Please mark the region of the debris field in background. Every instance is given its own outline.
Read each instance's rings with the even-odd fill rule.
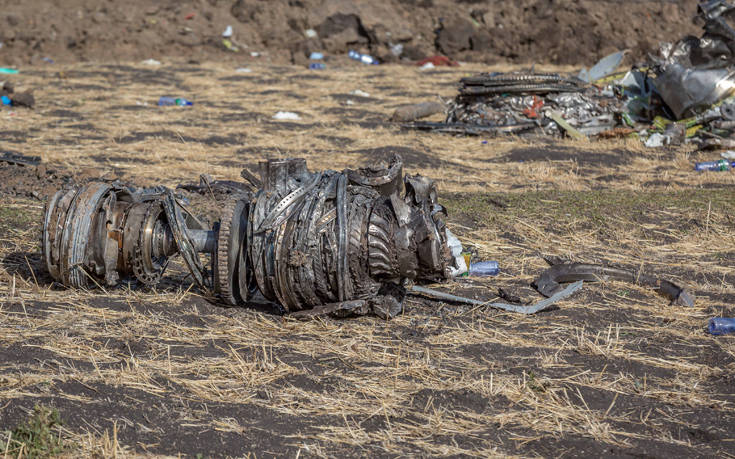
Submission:
[[[658,56],[650,56],[647,62],[622,73],[615,73],[624,52],[615,53],[603,59],[590,70],[584,69],[576,76],[523,72],[482,74],[461,79],[459,94],[449,105],[445,123],[412,123],[406,127],[450,133],[474,135],[495,135],[499,134],[568,136],[579,139],[594,136],[605,138],[629,136],[639,137],[649,147],[693,143],[702,148],[727,148],[735,146],[735,142],[729,138],[735,129],[735,30],[732,26],[735,6],[723,0],[711,0],[698,4],[698,18],[705,22],[702,38],[686,37],[674,44],[662,43]]]

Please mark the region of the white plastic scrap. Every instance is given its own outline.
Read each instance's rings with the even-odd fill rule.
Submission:
[[[594,65],[589,71],[584,67],[577,76],[584,81],[588,82],[594,82],[614,73],[615,69],[619,66],[625,54],[625,51],[618,51],[603,58]]]
[[[161,65],[161,62],[157,60],[151,58],[141,62],[141,64],[146,65],[154,66],[158,66]]]
[[[450,274],[452,277],[456,277],[468,271],[468,268],[465,261],[464,256],[462,256],[462,244],[447,227],[446,229],[447,243],[454,259],[454,266],[450,266]]]
[[[301,118],[297,113],[291,112],[282,111],[278,111],[273,117],[273,119],[280,120],[300,120]]]
[[[725,159],[731,160],[735,160],[735,151],[729,150],[728,150],[721,153],[721,157]]]
[[[422,70],[432,69],[436,67],[435,66],[432,62],[428,62],[426,63],[419,68]]]
[[[404,45],[402,44],[395,44],[397,45],[392,45],[390,48],[391,52],[394,56],[398,57],[402,54],[404,49]]]
[[[223,30],[222,37],[225,38],[231,38],[233,34],[233,29],[231,25],[228,25],[224,31]]]
[[[366,92],[359,89],[357,89],[350,92],[350,95],[353,95],[361,97],[370,97],[370,94]]]
[[[307,38],[316,38],[318,34],[317,33],[314,29],[307,29],[304,33]]]
[[[664,146],[665,144],[666,137],[659,133],[654,133],[648,137],[645,142],[645,146],[651,148],[655,148]]]
[[[234,71],[237,73],[250,73],[253,71],[249,68],[241,67],[242,68],[238,68]]]

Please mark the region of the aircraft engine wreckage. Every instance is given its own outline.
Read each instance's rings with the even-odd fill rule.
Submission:
[[[182,198],[166,187],[139,189],[115,183],[92,182],[58,191],[47,201],[42,228],[42,257],[49,274],[58,282],[74,289],[117,285],[126,280],[149,286],[158,284],[172,256],[181,256],[194,281],[207,295],[231,306],[266,300],[281,305],[283,311],[300,318],[326,314],[339,316],[373,314],[389,319],[402,311],[406,292],[453,302],[485,306],[523,314],[538,313],[575,292],[587,281],[615,278],[650,286],[677,304],[693,306],[693,296],[686,290],[666,280],[602,266],[553,262],[536,283],[537,290],[546,298],[534,304],[509,304],[465,298],[409,284],[444,281],[467,271],[461,244],[442,221],[447,212],[437,201],[437,190],[432,180],[419,175],[403,176],[402,160],[397,154],[387,163],[354,170],[309,172],[304,159],[283,159],[260,162],[260,179],[245,168],[241,174],[252,186],[230,180],[180,188],[196,190],[223,188],[229,195],[219,221],[209,229],[188,210]],[[202,263],[201,255],[209,255],[210,265]],[[562,289],[560,282],[575,282]]]
[[[60,191],[51,197],[45,210],[42,238],[43,260],[53,279],[68,287],[86,288],[102,284],[113,286],[128,278],[150,286],[158,284],[172,255],[180,255],[198,286],[232,305],[246,304],[258,291],[268,300],[280,303],[289,313],[316,308],[321,311],[361,314],[372,313],[388,318],[402,311],[405,280],[437,282],[446,279],[465,264],[461,256],[453,256],[450,241],[456,241],[441,219],[446,210],[438,204],[436,187],[430,179],[418,175],[402,177],[402,160],[396,155],[387,166],[374,166],[356,170],[309,172],[304,159],[269,160],[260,164],[261,179],[244,170],[243,175],[259,190],[235,193],[226,204],[219,224],[206,229],[171,190],[161,187],[137,190],[127,186],[96,182]],[[211,267],[204,266],[199,254],[210,254]]]

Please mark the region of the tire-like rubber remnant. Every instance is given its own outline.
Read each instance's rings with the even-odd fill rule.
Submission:
[[[239,195],[231,199],[227,202],[222,213],[217,243],[214,283],[216,292],[223,301],[231,305],[240,305],[244,303],[238,278],[241,274],[238,269],[240,249],[240,245],[245,242],[245,221],[235,221],[235,219],[242,220],[242,214],[246,207],[246,201]]]

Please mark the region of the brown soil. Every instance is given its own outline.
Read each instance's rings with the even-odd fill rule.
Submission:
[[[696,12],[697,0],[672,1],[668,0],[520,0],[516,1],[384,0],[186,0],[103,2],[84,0],[18,2],[14,0],[0,0],[0,63],[21,66],[48,58],[64,63],[79,61],[134,61],[152,58],[164,61],[228,61],[242,65],[257,60],[279,63],[305,64],[310,51],[324,51],[330,56],[342,56],[349,49],[359,49],[389,61],[395,59],[389,51],[391,44],[404,44],[404,59],[415,60],[438,53],[445,54],[456,60],[494,62],[543,63],[589,65],[607,53],[620,49],[631,49],[633,59],[640,58],[662,41],[673,41],[688,33],[700,33],[691,20]],[[235,41],[242,46],[239,52],[228,51],[222,44],[221,34],[228,24],[233,26]],[[308,39],[304,32],[309,29],[317,31],[318,37]],[[260,53],[260,57],[251,57],[250,52]]]

